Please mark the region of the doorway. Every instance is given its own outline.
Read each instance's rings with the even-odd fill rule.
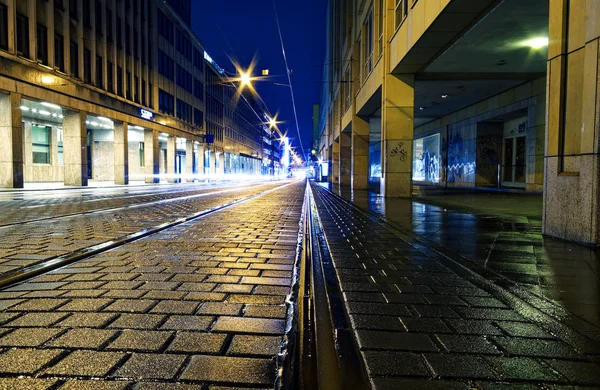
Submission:
[[[526,138],[524,134],[520,136],[504,138],[503,143],[503,148],[502,159],[503,163],[502,176],[502,187],[522,188],[526,188]]]

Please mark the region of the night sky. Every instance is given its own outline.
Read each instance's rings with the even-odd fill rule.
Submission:
[[[192,0],[192,27],[202,42],[206,51],[221,67],[230,72],[236,71],[228,56],[238,59],[244,69],[248,67],[254,57],[258,60],[254,75],[259,75],[261,69],[270,69],[271,81],[263,81],[255,84],[258,92],[265,102],[270,112],[279,112],[278,119],[286,121],[278,127],[283,131],[287,130],[292,143],[298,146],[292,103],[289,88],[273,85],[272,81],[288,85],[272,0]],[[322,73],[325,51],[326,0],[304,0],[298,1],[276,0],[277,10],[281,27],[289,66],[293,71],[292,81],[302,140],[306,152],[309,151],[312,140],[312,106],[320,101]]]

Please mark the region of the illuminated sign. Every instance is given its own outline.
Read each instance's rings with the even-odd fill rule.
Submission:
[[[154,115],[153,113],[144,109],[140,109],[140,114],[141,118],[148,120],[152,120]]]

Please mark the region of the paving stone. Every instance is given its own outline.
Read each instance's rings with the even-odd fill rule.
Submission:
[[[107,343],[112,338],[116,335],[115,331],[100,329],[76,328],[68,331],[56,339],[52,341],[49,345],[56,347],[72,348],[79,348],[96,349]]]
[[[465,296],[461,298],[472,306],[476,307],[499,308],[509,308],[506,304],[498,299],[490,297],[481,297]]]
[[[0,378],[0,390],[45,390],[50,388],[54,386],[58,381],[54,379],[44,379],[22,378]]]
[[[410,379],[375,378],[374,377],[373,384],[374,390],[396,390],[400,389],[421,390],[473,390],[473,387],[464,382],[436,380]]]
[[[545,360],[546,363],[553,369],[557,371],[572,382],[584,385],[594,385],[600,387],[600,371],[597,365],[592,363],[575,361],[557,360]]]
[[[19,316],[19,313],[15,313],[5,312],[4,313],[0,313],[0,325],[8,322]]]
[[[361,349],[376,349],[393,350],[416,351],[438,351],[438,349],[429,337],[428,335],[422,334],[392,332],[363,330],[358,330],[357,332],[359,345],[360,345]]]
[[[62,332],[62,329],[46,328],[19,328],[0,338],[0,346],[17,347],[34,347],[39,346],[45,343]]]
[[[512,310],[499,309],[477,308],[470,307],[468,308],[458,307],[454,309],[464,318],[471,319],[482,319],[495,320],[518,321],[525,321],[524,318]]]
[[[14,286],[7,288],[6,291],[26,291],[47,290],[53,290],[67,284],[67,282],[57,282],[39,283],[36,282],[32,283],[24,283]]]
[[[170,345],[168,349],[171,352],[202,354],[217,354],[221,352],[227,336],[226,334],[202,333],[198,333],[178,332],[178,334]]]
[[[148,299],[171,300],[177,300],[181,299],[185,296],[185,292],[179,291],[169,291],[161,290],[159,291],[147,291],[143,298]],[[144,291],[146,290],[141,290]]]
[[[107,350],[143,351],[156,352],[162,349],[166,344],[172,335],[172,332],[151,331],[129,330],[124,330],[119,336],[106,347]]]
[[[436,375],[442,378],[485,379],[495,379],[496,375],[489,365],[482,358],[475,356],[461,355],[453,354],[449,355],[437,354],[426,354],[425,357],[429,365],[433,370]]]
[[[26,349],[10,349],[0,355],[0,373],[9,374],[32,375],[61,355],[64,351],[60,350]],[[0,384],[0,389],[2,388]]]
[[[432,373],[428,368],[422,356],[414,353],[383,351],[365,351],[363,353],[368,370],[372,376],[407,376],[432,377]]]
[[[181,379],[186,380],[194,380],[208,382],[219,382],[273,386],[275,379],[275,361],[268,359],[212,356],[198,355],[192,357],[191,362],[182,374]]]
[[[207,302],[202,305],[198,311],[198,314],[207,315],[219,315],[234,316],[239,315],[242,309],[243,305],[239,304],[219,302]]]
[[[72,313],[71,315],[56,325],[60,327],[68,327],[101,328],[105,326],[118,316],[117,314],[109,313]]]
[[[377,303],[355,302],[349,302],[347,303],[349,310],[349,312],[353,314],[383,315],[395,316],[393,317],[404,316],[411,316],[411,312],[410,312],[405,305],[397,304]]]
[[[64,385],[60,387],[60,390],[124,390],[130,386],[131,382],[119,381],[108,381],[104,380],[100,381],[96,380],[67,380]]]
[[[114,300],[108,299],[99,298],[97,299],[73,299],[65,305],[61,306],[58,310],[63,311],[68,311],[91,312],[98,311],[110,304]]]
[[[234,335],[230,346],[227,352],[228,355],[251,355],[276,356],[280,352],[283,339],[279,336],[261,336],[239,335]]]
[[[498,321],[497,325],[510,336],[520,337],[541,338],[546,338],[551,339],[555,337],[533,324],[522,322],[518,322]]]
[[[439,333],[453,333],[444,322],[440,319],[436,318],[414,317],[400,317],[398,322],[405,327],[407,331],[412,332]]]
[[[247,305],[244,315],[247,317],[275,318],[281,319],[285,319],[287,315],[287,308],[284,306],[260,305]]]
[[[109,328],[132,329],[156,329],[164,321],[166,317],[165,315],[151,314],[121,314],[117,319],[108,326]]]
[[[190,291],[203,292],[208,292],[214,289],[216,285],[215,283],[201,282],[185,282],[180,285],[177,289],[179,291],[185,291],[192,292]],[[194,275],[189,275],[192,276]]]
[[[95,290],[91,289],[89,290],[70,290],[64,291],[66,292],[60,296],[63,298],[96,298],[101,296],[107,291],[105,290]]]
[[[216,288],[212,291],[216,292],[225,293],[250,293],[254,287],[253,285],[228,284],[220,284],[216,286]]]
[[[453,353],[484,354],[498,355],[502,353],[483,336],[475,335],[448,335],[440,334],[435,336],[442,343],[448,352]]]
[[[147,311],[155,305],[157,301],[145,299],[118,299],[103,309],[103,311],[113,312],[137,313],[143,313]]]
[[[167,355],[135,353],[111,376],[122,378],[130,378],[134,380],[145,380],[150,379],[169,380],[174,379],[185,360],[185,356],[172,354]]]
[[[283,320],[254,318],[230,317],[222,316],[224,317],[219,317],[213,328],[214,331],[225,332],[247,333],[264,334],[284,334],[286,322]]]
[[[60,375],[84,377],[104,377],[126,356],[124,353],[110,352],[104,352],[80,350],[76,350],[67,356],[54,366],[45,371],[47,375]]]
[[[255,304],[272,305],[280,305],[285,303],[286,298],[285,296],[269,295],[259,295],[257,290],[256,294],[231,294],[228,298],[228,302],[233,303]],[[289,287],[288,290],[289,293]]]
[[[197,385],[178,383],[170,383],[148,382],[141,382],[136,385],[135,390],[202,390],[206,389],[201,385]]]
[[[199,304],[195,302],[189,302],[170,300],[164,300],[158,302],[150,312],[152,313],[173,314],[193,314],[196,310]]]
[[[511,357],[489,357],[485,360],[492,365],[496,371],[500,374],[503,379],[527,380],[548,381],[554,381],[559,379],[558,375],[548,368],[543,366],[537,361],[531,358]]]
[[[554,358],[587,359],[568,345],[556,340],[542,340],[526,338],[510,337],[503,337],[495,336],[491,339],[500,346],[499,347],[511,355],[521,356],[542,357]]]
[[[110,290],[106,292],[105,292],[103,296],[105,298],[111,298],[120,299],[118,298],[127,299],[139,298],[142,296],[147,292],[143,290]]]
[[[500,329],[493,325],[491,321],[487,320],[473,320],[451,319],[444,320],[458,333],[463,334],[470,334],[493,335],[502,335]]]
[[[58,322],[68,316],[68,313],[41,312],[39,313],[27,313],[20,317],[6,324],[5,326],[10,327],[45,327],[50,326]]]
[[[21,301],[14,301],[13,304],[17,303],[16,305],[9,305],[11,311],[22,311],[26,312],[39,311],[49,312],[54,310],[68,302],[68,299],[32,299],[19,303]],[[0,302],[0,310],[2,309],[1,305],[7,301],[3,302]]]
[[[162,330],[185,330],[206,331],[215,320],[215,317],[211,316],[185,316],[175,315],[169,317],[167,321],[159,328]]]

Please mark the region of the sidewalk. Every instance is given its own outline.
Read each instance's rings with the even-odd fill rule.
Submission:
[[[492,280],[466,268],[460,263],[427,245],[412,232],[403,232],[371,215],[363,213],[321,187],[313,184],[313,192],[347,311],[372,384],[375,389],[537,389],[598,388],[600,384],[600,349],[596,343],[538,307],[514,295],[502,286],[504,278]],[[462,228],[459,244],[468,234],[477,216],[456,215],[451,224],[436,218],[430,225],[427,221],[431,206],[403,201],[382,204],[400,215],[419,216],[414,223],[426,232]],[[390,213],[379,212],[389,217]]]
[[[353,191],[343,189],[337,193],[363,210],[373,212],[400,229],[418,235],[426,244],[436,245],[437,249],[468,267],[485,271],[502,286],[512,283],[546,302],[554,303],[548,310],[561,317],[562,321],[595,339],[600,341],[600,253],[588,247],[542,236],[542,196],[535,194],[527,194],[427,188],[412,199],[386,199],[366,191]]]

